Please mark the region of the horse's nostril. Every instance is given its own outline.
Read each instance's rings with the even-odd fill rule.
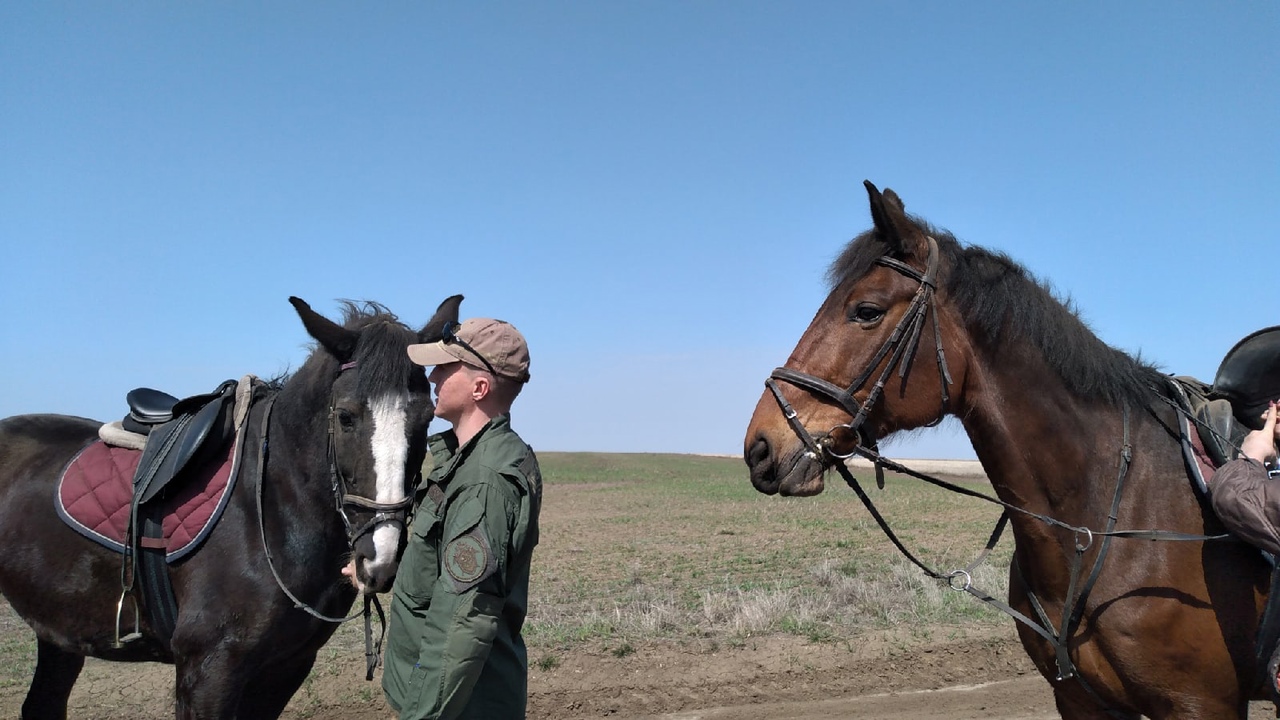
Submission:
[[[369,567],[369,580],[368,585],[373,591],[381,593],[390,590],[395,578],[397,570],[397,566],[375,565]]]
[[[750,447],[745,459],[749,467],[753,467],[763,462],[767,461],[770,456],[770,449],[768,441],[764,437],[760,437]]]

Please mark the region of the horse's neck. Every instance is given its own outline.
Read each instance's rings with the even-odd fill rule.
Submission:
[[[975,450],[998,494],[1008,503],[1073,524],[1097,525],[1099,510],[1109,507],[1122,465],[1121,454],[1127,439],[1131,447],[1141,425],[1152,422],[1145,408],[1128,408],[1099,399],[1084,399],[1073,394],[1045,367],[1041,367],[1034,357],[1011,361],[1007,356],[1001,363],[989,363],[968,378],[961,418]]]
[[[302,510],[310,508],[333,510],[324,410],[316,412],[316,399],[295,392],[291,393],[287,387],[272,398],[262,401],[266,423],[265,445],[268,449],[262,480],[271,493],[277,493],[288,503],[287,512],[280,510],[284,516],[295,516]],[[266,402],[272,402],[268,414]]]

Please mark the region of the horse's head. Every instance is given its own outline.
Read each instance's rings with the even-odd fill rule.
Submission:
[[[308,332],[318,343],[316,368],[329,368],[324,374],[330,384],[325,424],[329,473],[334,502],[346,528],[356,570],[355,585],[366,593],[388,591],[395,576],[404,540],[404,525],[414,486],[426,454],[427,427],[435,411],[424,369],[407,358],[408,345],[438,340],[447,321],[457,322],[461,295],[445,299],[432,319],[419,331],[413,331],[380,306],[370,303],[363,310],[348,302],[345,322],[342,326],[323,317],[298,298],[290,298]]]
[[[956,337],[935,299],[940,274],[946,270],[938,243],[922,225],[907,216],[901,201],[890,189],[882,193],[867,182],[874,229],[854,239],[832,266],[828,274],[833,288],[783,368],[775,370],[748,426],[743,452],[755,487],[766,494],[813,495],[824,490],[823,471],[864,449],[874,449],[878,439],[896,431],[937,423],[948,410],[951,377],[963,376],[962,353],[941,353],[942,337]]]

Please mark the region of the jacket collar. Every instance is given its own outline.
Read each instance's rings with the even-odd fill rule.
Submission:
[[[499,431],[510,427],[510,419],[508,414],[502,414],[491,419],[464,445],[459,447],[457,443],[457,437],[452,429],[440,434],[443,448],[448,454],[443,458],[445,462],[442,470],[437,476],[440,484],[446,484],[457,468],[474,449],[494,435],[494,431]]]

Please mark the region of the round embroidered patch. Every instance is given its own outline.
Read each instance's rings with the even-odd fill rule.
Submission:
[[[488,564],[485,547],[476,537],[469,535],[457,538],[446,547],[444,565],[452,578],[459,583],[464,584],[478,580]]]

